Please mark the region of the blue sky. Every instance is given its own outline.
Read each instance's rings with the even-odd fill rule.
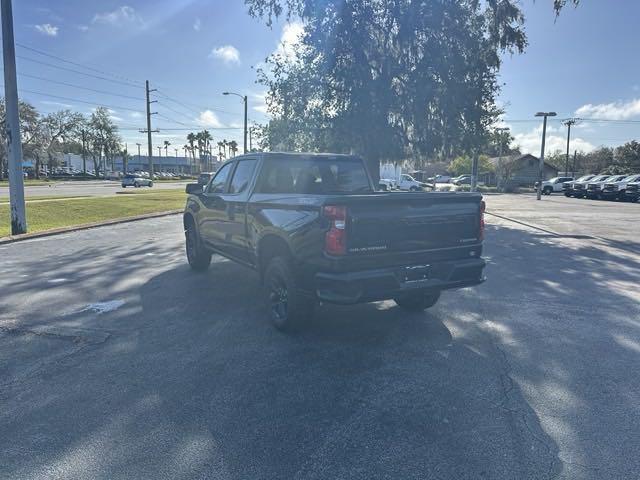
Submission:
[[[87,113],[97,104],[110,106],[131,151],[145,137],[135,129],[144,127],[144,90],[138,83],[147,79],[160,91],[153,126],[162,130],[154,136],[154,147],[168,139],[175,148],[184,145],[187,131],[170,129],[209,127],[216,141],[223,139],[241,141],[242,106],[239,97],[222,97],[221,92],[231,90],[249,96],[251,121],[265,122],[263,88],[255,83],[255,66],[281,45],[282,40],[294,38],[299,25],[276,24],[270,29],[260,21],[249,17],[242,0],[87,1],[14,0],[15,42],[97,69],[87,70],[18,46],[19,89],[50,95],[23,92],[22,96],[44,112],[68,107]],[[523,150],[539,154],[540,122],[532,116],[538,110],[555,110],[560,115],[549,124],[548,151],[564,148],[566,132],[559,119],[572,116],[609,120],[640,120],[640,65],[637,61],[636,20],[640,14],[640,1],[584,2],[576,9],[569,7],[556,19],[549,0],[522,0],[529,42],[525,55],[505,56],[501,76],[504,87],[499,101],[506,111],[504,122],[509,126]],[[574,128],[572,149],[589,150],[601,145],[616,145],[635,138],[640,124],[585,121]],[[93,74],[116,82],[46,66],[33,60]],[[109,95],[51,82],[67,83],[117,95]]]

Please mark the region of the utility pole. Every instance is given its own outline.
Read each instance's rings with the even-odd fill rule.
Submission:
[[[573,118],[564,121],[563,124],[567,126],[568,127],[567,138],[566,150],[565,171],[565,176],[568,176],[569,154],[570,142],[570,138],[571,126],[577,123],[577,119]]]
[[[573,161],[573,166],[572,171],[574,178],[575,176],[576,168],[576,164],[577,150],[574,150]]]
[[[138,148],[138,162],[141,163],[141,150],[140,152],[141,147],[141,143],[136,143],[136,144]]]
[[[243,100],[244,104],[244,139],[243,146],[244,154],[248,153],[247,147],[248,133],[248,96],[232,92],[223,92],[223,95],[227,96],[228,95],[234,95],[239,97]]]
[[[146,108],[147,126],[146,130],[140,130],[141,133],[147,133],[148,153],[148,159],[150,179],[154,178],[153,154],[152,139],[151,132],[159,132],[159,129],[151,130],[151,115],[158,113],[156,112],[151,112],[151,103],[156,103],[158,100],[150,100],[150,92],[156,91],[156,89],[150,89],[148,79],[145,83],[146,99]]]
[[[127,169],[128,153],[128,145],[129,144],[125,143],[125,148],[123,156],[123,174],[126,174]]]
[[[502,162],[503,146],[503,137],[502,133],[510,131],[510,127],[499,127],[494,130],[498,133],[499,147],[498,169],[499,171],[500,179],[499,183],[502,184],[503,182],[503,177],[504,171]],[[498,185],[499,189],[502,185]]]
[[[22,150],[19,117],[19,104],[17,87],[12,7],[11,0],[1,0],[1,14],[4,72],[6,115],[6,131],[10,200],[11,222],[11,231],[12,235],[27,233],[27,225],[24,192],[24,183],[22,163]]]
[[[537,200],[541,200],[544,165],[544,159],[546,135],[547,118],[557,116],[556,112],[539,112],[534,115],[537,117],[543,117],[543,127],[542,138],[541,153],[539,161],[538,181],[537,192]]]
[[[83,171],[84,175],[86,175],[86,133],[85,129],[81,129],[82,139],[82,151]]]

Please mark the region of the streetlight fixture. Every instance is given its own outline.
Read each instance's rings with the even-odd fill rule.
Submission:
[[[534,115],[537,117],[543,117],[543,125],[542,138],[541,153],[539,161],[538,183],[537,190],[537,200],[541,200],[544,165],[544,158],[546,134],[547,118],[557,116],[556,112],[538,112]]]
[[[223,92],[223,95],[227,96],[230,95],[234,95],[239,97],[243,100],[244,104],[244,139],[243,146],[244,154],[248,153],[247,147],[248,125],[247,126],[248,118],[247,110],[248,108],[248,98],[246,95],[242,95],[234,92]]]

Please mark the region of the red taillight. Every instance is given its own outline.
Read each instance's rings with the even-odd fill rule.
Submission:
[[[484,200],[483,199],[480,203],[480,208],[479,229],[479,233],[478,237],[480,240],[484,240],[485,222],[484,217],[486,205]]]
[[[346,252],[346,222],[347,214],[345,206],[325,206],[323,209],[323,216],[328,219],[330,223],[330,228],[325,237],[325,252],[331,255],[344,255]]]

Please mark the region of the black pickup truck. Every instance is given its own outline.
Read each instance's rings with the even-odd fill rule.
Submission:
[[[426,309],[436,303],[442,290],[472,286],[483,282],[484,261],[481,257],[484,226],[484,203],[480,194],[449,192],[377,192],[363,160],[355,156],[326,154],[255,153],[237,157],[225,163],[207,185],[188,184],[184,222],[188,262],[195,271],[208,269],[213,252],[256,270],[261,277],[270,317],[277,328],[286,329],[298,326],[312,315],[315,305],[319,302],[347,304],[393,299],[401,307],[413,311]]]

